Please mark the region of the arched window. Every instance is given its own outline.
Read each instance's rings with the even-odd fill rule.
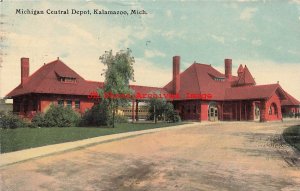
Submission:
[[[277,115],[278,114],[277,105],[274,103],[273,102],[270,106],[269,111],[269,115]]]

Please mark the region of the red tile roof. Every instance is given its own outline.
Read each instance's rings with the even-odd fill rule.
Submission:
[[[18,86],[7,95],[7,97],[13,97],[19,95],[33,93],[40,93],[59,94],[82,95],[89,95],[90,92],[95,90],[104,84],[100,82],[90,82],[85,80],[78,74],[66,65],[60,60],[56,60],[44,65],[29,77],[28,81],[24,85],[21,84]],[[58,80],[58,76],[65,77],[69,77],[76,78],[76,83],[68,82],[61,82]]]
[[[156,87],[143,86],[137,85],[130,85],[130,87],[135,93],[146,94],[166,94],[168,93],[165,89]]]
[[[232,82],[225,79],[225,75],[214,69],[211,65],[194,63],[188,68],[180,74],[180,88],[179,93],[181,99],[185,99],[187,93],[194,94],[207,94],[209,93],[213,95],[213,100],[223,100],[226,88],[231,87]],[[164,87],[166,90],[171,92],[173,87],[171,81]],[[233,76],[233,79],[236,79],[236,76]]]
[[[180,74],[180,88],[179,92],[180,96],[180,100],[186,99],[186,94],[212,94],[212,100],[227,100],[225,101],[234,100],[254,100],[267,99],[276,93],[278,95],[284,100],[288,98],[288,95],[284,91],[279,84],[259,85],[254,85],[255,83],[254,79],[246,66],[243,68],[241,64],[238,71],[243,72],[239,77],[233,75],[230,81],[226,79],[224,75],[215,69],[210,65],[194,63],[188,68]],[[171,80],[164,88],[169,92],[173,92],[173,84]],[[298,103],[294,97],[294,99],[290,98],[294,103]],[[239,86],[236,86],[238,82],[239,82]]]
[[[214,69],[211,65],[194,63],[188,68],[180,74],[180,88],[179,93],[181,99],[185,99],[187,93],[192,94],[207,94],[209,93],[213,95],[214,100],[224,100],[225,89],[231,87],[231,81],[225,80],[225,75]],[[171,81],[164,87],[167,91],[172,92],[172,81]],[[237,79],[234,75],[232,79]]]
[[[104,84],[103,82],[88,81],[84,79],[60,60],[56,60],[44,65],[29,77],[28,81],[22,85],[21,84],[5,96],[9,98],[20,95],[34,93],[62,94],[71,95],[84,95],[86,96],[100,88],[103,88]],[[144,93],[148,93],[153,91],[157,92],[166,93],[164,89],[160,88],[152,87],[131,85],[130,87],[137,92],[144,94]],[[70,82],[63,82],[59,81],[58,77],[67,77],[76,79],[76,83]]]
[[[242,73],[244,70],[243,65],[241,63],[237,71],[237,73]]]
[[[286,92],[284,93],[287,95],[287,99],[286,100],[282,100],[281,103],[281,105],[286,106],[291,106],[298,105],[298,106],[300,105],[300,101],[299,101],[295,98]]]
[[[260,85],[254,86],[255,82],[247,67],[243,68],[243,73],[240,77],[232,76],[231,80],[226,80],[225,75],[214,69],[211,65],[195,63],[180,74],[180,83],[179,98],[174,98],[180,100],[186,100],[187,93],[192,94],[212,94],[212,100],[227,100],[252,100],[267,99],[276,93],[281,97],[283,105],[299,105],[300,102],[284,91],[279,84]],[[24,94],[37,93],[57,94],[76,95],[82,95],[86,96],[96,91],[104,86],[103,82],[88,81],[84,79],[60,60],[56,60],[44,65],[29,77],[26,83],[18,86],[7,95],[6,97],[10,98]],[[173,94],[173,83],[171,80],[164,88],[134,85],[130,85],[130,87],[135,93],[146,94],[158,93],[165,94]],[[60,77],[76,78],[76,82],[64,82],[58,81]],[[237,82],[241,86],[236,86]],[[196,100],[200,98],[192,98]],[[241,70],[241,65],[238,69]]]
[[[224,99],[227,100],[252,100],[267,99],[269,98],[276,93],[283,99],[286,99],[286,95],[285,95],[283,90],[279,84],[269,84],[267,85],[247,86],[237,87],[227,88],[226,90]]]
[[[241,72],[241,73],[238,79],[236,84],[237,86],[250,85],[255,85],[256,83],[254,79],[251,74],[246,65],[245,66],[242,71],[242,72],[240,70],[241,68],[238,69],[238,72]]]

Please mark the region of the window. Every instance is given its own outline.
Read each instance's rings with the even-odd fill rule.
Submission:
[[[67,100],[66,102],[66,106],[70,108],[72,108],[72,100]]]
[[[195,114],[196,112],[196,105],[194,105],[193,113]]]
[[[33,111],[37,111],[38,109],[38,104],[37,100],[33,100],[32,107],[33,107]]]
[[[64,100],[58,100],[58,105],[60,106],[64,106]]]
[[[269,115],[277,115],[278,113],[277,107],[275,103],[272,103],[269,109]]]
[[[225,80],[226,79],[222,78],[215,77],[214,80],[217,81],[221,81],[221,82]]]
[[[70,77],[58,77],[58,79],[60,82],[71,83],[76,83],[76,81],[77,83],[76,78]]]
[[[80,109],[80,102],[81,101],[77,100],[75,102],[75,107],[76,109]]]
[[[190,106],[187,107],[187,112],[190,113],[191,111]]]

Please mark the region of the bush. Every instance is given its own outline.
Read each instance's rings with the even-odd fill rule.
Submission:
[[[36,114],[33,118],[31,122],[31,124],[35,127],[41,127],[45,126],[44,114],[39,112],[39,113]]]
[[[1,113],[0,116],[0,128],[7,129],[13,129],[17,128],[28,127],[29,125],[29,123],[28,123],[24,120],[18,116],[11,113]]]
[[[125,116],[120,115],[116,114],[115,117],[115,123],[127,123],[128,121],[127,117]],[[113,123],[112,118],[113,117],[110,117],[108,123],[109,124],[111,125]]]
[[[94,105],[91,109],[86,111],[82,117],[81,121],[80,122],[80,126],[99,126],[104,125],[102,126],[107,126],[109,121],[109,117],[108,108],[106,104],[97,104],[99,105]]]
[[[169,103],[166,103],[165,108],[165,113],[164,111],[165,119],[168,122],[180,122],[181,120],[180,116],[178,114],[174,109],[174,107],[171,103],[167,102]]]
[[[80,120],[80,118],[79,114],[74,111],[70,108],[61,106],[60,105],[56,106],[55,105],[51,105],[49,109],[45,114],[44,116],[41,114],[36,114],[38,115],[34,118],[34,122],[37,126],[52,127],[68,127],[77,126]]]
[[[154,113],[158,120],[164,120],[168,122],[179,122],[181,121],[180,117],[176,111],[175,110],[173,104],[162,99],[151,99],[148,104],[149,106],[149,113],[147,117],[148,120],[153,120],[154,118]],[[155,109],[155,113],[154,111]]]

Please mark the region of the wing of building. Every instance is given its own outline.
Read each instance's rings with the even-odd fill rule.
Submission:
[[[281,88],[280,84],[257,85],[247,66],[240,65],[236,75],[232,74],[232,59],[225,59],[225,74],[220,73],[210,65],[198,63],[194,63],[184,71],[180,73],[180,56],[173,56],[173,78],[168,84],[163,87],[154,87],[130,85],[130,88],[138,95],[132,99],[133,104],[131,110],[133,119],[138,120],[138,103],[154,95],[157,97],[167,97],[171,101],[183,120],[195,120],[204,121],[229,120],[233,121],[248,120],[258,120],[262,121],[281,120],[284,113],[299,113],[299,108],[300,102]],[[51,104],[59,104],[70,107],[79,112],[83,113],[94,105],[99,103],[99,98],[96,90],[104,88],[104,83],[100,82],[88,81],[83,78],[59,59],[44,65],[30,76],[29,73],[29,58],[21,58],[21,83],[5,97],[13,99],[13,111],[19,114],[30,118],[38,112],[45,112]]]

